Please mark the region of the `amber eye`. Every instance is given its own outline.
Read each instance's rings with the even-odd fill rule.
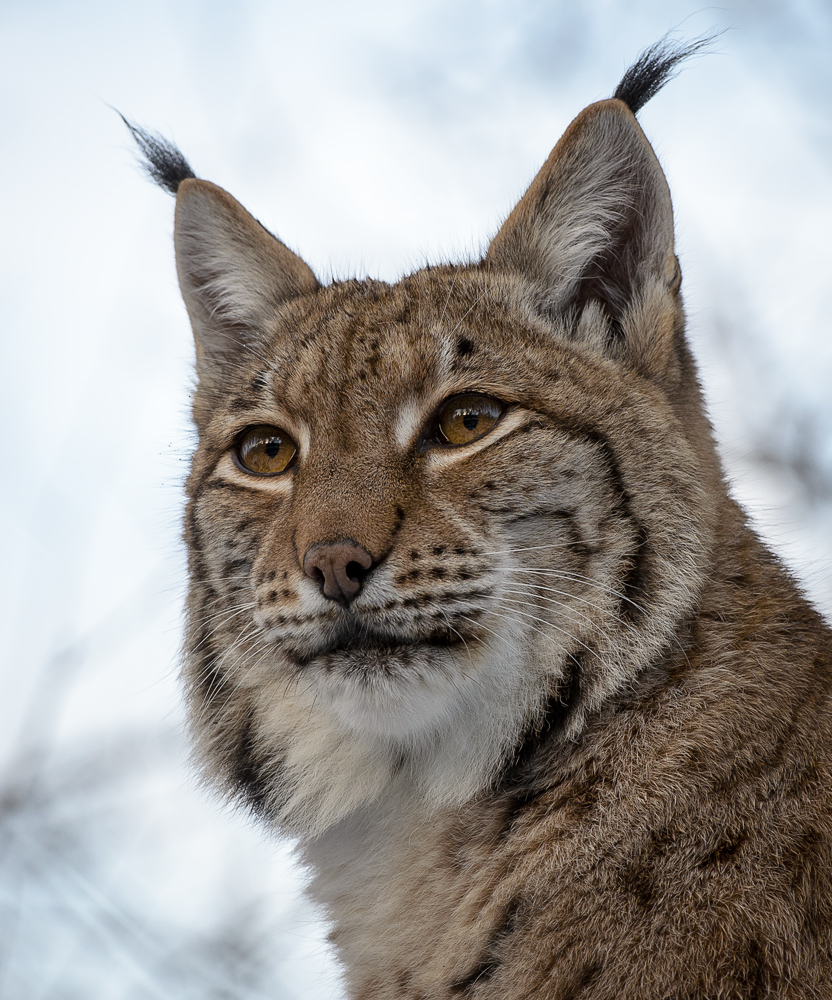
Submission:
[[[502,402],[487,395],[476,393],[468,393],[448,399],[439,410],[438,419],[438,426],[440,438],[444,443],[456,446],[468,444],[480,438],[493,428],[504,412],[505,406]]]
[[[263,425],[246,429],[238,438],[235,447],[235,454],[239,464],[248,472],[259,475],[272,476],[282,473],[291,465],[297,452],[297,444],[282,430],[273,426]]]

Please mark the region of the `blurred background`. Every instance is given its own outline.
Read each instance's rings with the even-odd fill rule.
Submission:
[[[305,902],[290,843],[274,842],[200,789],[188,763],[176,674],[185,568],[179,527],[190,432],[191,336],[176,285],[171,238],[173,200],[142,178],[126,131],[112,108],[177,140],[199,174],[226,187],[324,276],[393,278],[422,264],[479,252],[517,199],[569,121],[586,103],[608,96],[637,52],[672,28],[682,38],[726,28],[711,54],[695,59],[639,116],[668,174],[674,198],[690,330],[715,424],[736,493],[824,613],[832,610],[832,333],[830,326],[832,199],[832,7],[828,0],[749,0],[704,8],[674,0],[448,0],[339,2],[4,0],[0,8],[0,409],[9,432],[3,451],[0,706],[0,996],[7,1000],[338,998],[341,994],[322,926]]]

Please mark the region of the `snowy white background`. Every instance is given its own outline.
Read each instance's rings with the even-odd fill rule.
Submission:
[[[673,0],[521,0],[318,3],[6,0],[0,6],[0,406],[3,422],[0,725],[0,995],[6,1000],[337,998],[341,993],[320,925],[302,899],[289,845],[273,843],[197,789],[187,765],[176,673],[184,573],[179,530],[182,480],[191,439],[188,416],[192,345],[171,259],[172,199],[142,179],[122,123],[108,105],[177,140],[199,174],[225,186],[325,277],[369,274],[391,279],[426,262],[469,254],[484,246],[574,114],[591,101],[609,95],[636,53],[674,26],[682,38],[726,27],[714,54],[693,60],[639,116],[671,180],[691,331],[717,430],[739,496],[827,614],[832,608],[832,334],[830,321],[832,202],[832,8],[827,0],[748,0],[706,9]]]

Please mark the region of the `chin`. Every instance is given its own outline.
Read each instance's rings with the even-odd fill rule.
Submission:
[[[478,683],[478,666],[484,657],[460,642],[442,647],[429,643],[378,645],[331,651],[310,661],[306,668],[318,700],[347,729],[397,742],[403,746],[429,738],[445,728]]]

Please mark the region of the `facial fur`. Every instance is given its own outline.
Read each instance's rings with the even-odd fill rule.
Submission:
[[[694,449],[669,406],[646,380],[635,378],[623,392],[615,364],[576,344],[575,320],[546,325],[523,307],[525,288],[477,269],[444,268],[418,274],[394,286],[353,282],[319,291],[282,309],[262,345],[227,374],[221,392],[197,393],[200,441],[189,486],[188,539],[193,554],[189,674],[206,752],[222,755],[224,778],[289,826],[319,830],[356,806],[356,793],[375,797],[403,768],[437,801],[466,799],[486,787],[552,697],[569,704],[571,727],[631,678],[671,640],[675,623],[690,608],[700,586],[707,520]],[[346,609],[326,598],[301,565],[310,546],[340,538],[354,539],[372,555],[375,565],[356,599]],[[442,400],[472,389],[496,397],[507,407],[496,427],[469,446],[430,444],[432,423]],[[279,478],[254,478],[236,465],[230,450],[241,429],[260,423],[284,427],[299,443],[297,465]],[[310,790],[310,767],[320,767],[317,780],[351,790],[342,804],[333,789]],[[313,761],[295,753],[301,730]]]

